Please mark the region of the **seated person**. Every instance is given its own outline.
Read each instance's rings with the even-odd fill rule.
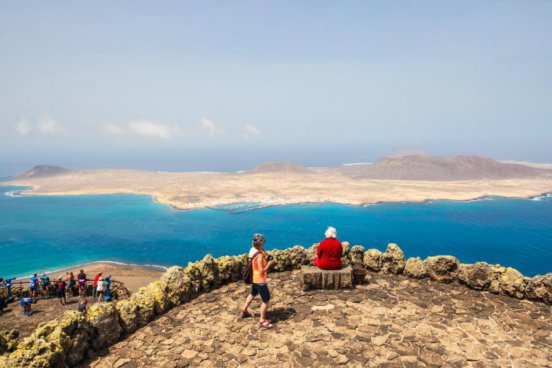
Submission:
[[[322,241],[319,245],[317,249],[317,255],[314,260],[314,265],[321,269],[330,270],[340,269],[342,265],[341,258],[343,251],[342,245],[340,241],[335,238],[337,234],[336,229],[332,227],[328,227],[325,233],[326,239]]]

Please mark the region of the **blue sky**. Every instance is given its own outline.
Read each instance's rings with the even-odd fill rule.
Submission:
[[[74,167],[141,167],[153,169],[241,169],[265,160],[289,160],[314,166],[374,160],[399,147],[421,148],[432,154],[476,154],[498,158],[552,162],[552,2],[546,1],[206,1],[119,1],[73,2],[13,1],[0,4],[0,176],[34,163],[56,163]]]

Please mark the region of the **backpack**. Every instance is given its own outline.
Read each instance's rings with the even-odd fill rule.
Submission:
[[[258,255],[262,253],[258,252],[253,255],[253,256],[246,266],[243,273],[243,281],[247,284],[252,284],[253,274],[253,262]]]

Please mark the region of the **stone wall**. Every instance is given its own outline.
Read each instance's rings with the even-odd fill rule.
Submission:
[[[190,263],[185,268],[174,266],[168,269],[159,280],[151,283],[126,299],[115,303],[101,303],[92,305],[86,318],[75,311],[67,311],[56,320],[40,325],[29,337],[18,339],[17,332],[11,331],[0,334],[0,368],[15,367],[62,367],[74,365],[90,355],[112,344],[175,306],[193,299],[200,294],[226,283],[239,281],[247,261],[246,254],[238,256],[225,256],[217,258],[207,255],[201,261]],[[428,278],[437,282],[452,283],[469,287],[476,290],[487,290],[492,293],[502,294],[521,299],[528,299],[552,304],[552,273],[531,278],[525,277],[515,269],[483,263],[461,264],[453,256],[441,256],[429,257],[424,260],[417,258],[406,259],[400,247],[395,244],[389,244],[385,252],[374,249],[365,250],[361,245],[352,247],[345,241],[343,260],[371,271],[395,274],[418,279]],[[311,264],[316,251],[317,243],[306,249],[300,246],[269,252],[278,262],[273,271],[277,272],[298,269],[303,265]]]

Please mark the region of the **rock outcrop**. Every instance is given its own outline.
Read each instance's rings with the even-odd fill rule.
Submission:
[[[527,285],[525,291],[527,298],[533,300],[542,301],[548,304],[552,304],[552,273],[548,273],[548,274],[536,276],[528,280]]]
[[[447,283],[451,283],[457,279],[457,271],[459,267],[459,263],[456,257],[450,256],[435,256],[431,257],[427,257],[424,261],[425,266],[430,279],[440,282]]]
[[[364,265],[367,269],[371,271],[378,272],[382,269],[383,261],[383,253],[377,249],[368,249],[364,254]]]
[[[461,264],[459,268],[458,275],[459,281],[463,283],[469,287],[476,290],[488,290],[494,279],[495,281],[494,274],[492,267],[488,264],[484,262],[478,262],[473,264]]]
[[[92,346],[95,350],[99,350],[112,344],[118,340],[122,333],[122,329],[119,320],[119,315],[113,304],[109,303],[96,303],[89,308],[87,318],[92,328]]]
[[[408,277],[416,279],[420,279],[428,277],[427,269],[424,262],[418,257],[413,258],[409,258],[406,262],[405,267],[403,273]]]
[[[364,247],[360,245],[356,245],[351,248],[349,255],[349,258],[351,265],[355,268],[363,267],[364,259]]]
[[[386,250],[382,256],[382,271],[395,274],[402,274],[405,267],[406,262],[404,253],[398,245],[393,243],[389,243]]]

